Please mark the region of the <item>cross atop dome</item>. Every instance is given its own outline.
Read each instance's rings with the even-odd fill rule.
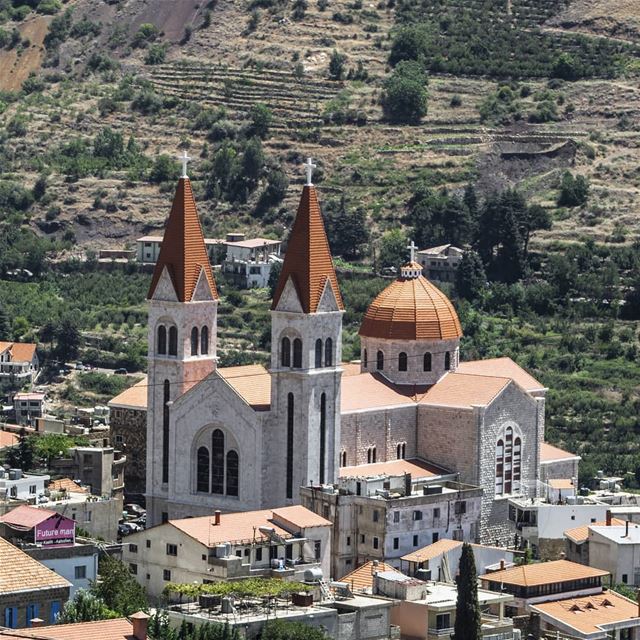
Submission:
[[[415,262],[415,255],[416,251],[418,248],[415,244],[413,240],[411,240],[411,244],[406,247],[410,250],[410,262]]]
[[[182,173],[181,177],[184,178],[188,178],[187,171],[187,165],[188,163],[192,158],[188,155],[186,150],[183,150],[183,154],[179,157],[179,159],[182,163]]]
[[[306,186],[312,186],[312,182],[313,170],[318,166],[312,162],[312,158],[308,156],[307,161],[303,166],[306,170]]]
[[[405,279],[414,279],[420,277],[422,274],[422,266],[415,261],[417,247],[412,239],[411,244],[406,247],[410,250],[410,261],[401,267],[401,277]]]

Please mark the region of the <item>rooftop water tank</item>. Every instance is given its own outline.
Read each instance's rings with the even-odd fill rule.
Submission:
[[[323,578],[323,573],[321,567],[313,567],[305,570],[304,575],[304,582],[320,582]]]

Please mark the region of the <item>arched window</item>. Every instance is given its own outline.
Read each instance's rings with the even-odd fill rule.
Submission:
[[[199,333],[197,327],[193,327],[191,331],[190,343],[191,345],[191,356],[198,355],[199,339]]]
[[[372,462],[375,463],[376,461],[377,456],[376,455],[376,446],[372,447]]]
[[[507,427],[503,437],[498,440],[496,446],[496,462],[495,489],[496,495],[500,495],[516,493],[521,490],[521,475],[522,445],[521,438],[516,436],[512,427]]]
[[[283,337],[281,341],[281,366],[286,367],[291,367],[291,345],[289,337]]]
[[[206,447],[202,446],[197,449],[197,492],[209,492],[210,463],[209,456],[209,451]]]
[[[517,436],[514,441],[513,450],[513,474],[512,472],[513,480],[513,493],[519,493],[521,486],[521,439]]]
[[[407,370],[408,364],[408,360],[406,352],[402,352],[399,354],[398,361],[398,370],[404,372],[408,371]]]
[[[451,366],[451,356],[449,351],[445,352],[444,365],[445,370],[450,370]]]
[[[342,467],[346,467],[347,465],[347,455],[346,451],[342,451],[340,455],[340,466]]]
[[[322,353],[323,347],[321,339],[317,339],[315,343],[315,368],[322,368]]]
[[[326,446],[326,394],[322,392],[320,400],[320,459],[319,480],[320,484],[324,484],[325,480],[325,468]]]
[[[504,461],[504,493],[508,494],[512,493],[513,460],[513,428],[507,427],[505,434]]]
[[[162,443],[162,483],[168,483],[169,479],[169,440],[170,404],[170,384],[169,380],[165,380],[163,384],[163,432]]]
[[[227,471],[226,494],[230,496],[238,496],[239,486],[239,457],[237,452],[231,449],[227,454],[226,458],[227,462]]]
[[[402,447],[400,443],[398,443],[397,446],[397,459],[401,459],[402,457]]]
[[[372,450],[370,446],[367,451],[367,463],[370,464],[371,464],[372,460]]]
[[[157,330],[157,353],[163,355],[167,353],[167,334],[166,329],[164,325],[160,325]]]
[[[289,393],[287,399],[287,433],[286,456],[286,496],[289,500],[293,498],[293,470],[294,424],[294,397],[292,393]]]
[[[368,366],[368,355],[366,347],[363,351],[363,360],[364,368],[366,369]]]
[[[215,429],[212,434],[212,454],[211,458],[212,468],[212,474],[211,492],[215,494],[224,494],[224,488],[225,437],[223,432],[219,429]]]
[[[425,353],[423,359],[423,370],[426,372],[430,372],[432,369],[432,357],[431,353]]]
[[[383,353],[380,349],[378,352],[377,350],[376,362],[376,366],[377,370],[383,370],[384,368],[384,355]]]
[[[169,339],[168,354],[170,355],[177,356],[178,335],[176,326],[171,326],[168,333]]]
[[[302,368],[302,342],[299,338],[295,338],[293,342],[293,368]]]
[[[200,351],[202,355],[207,355],[209,352],[209,333],[208,326],[204,325],[201,329],[200,336],[200,340],[201,344]]]
[[[402,455],[402,459],[405,459],[406,457],[406,443],[402,443],[402,449],[401,453]]]
[[[325,367],[333,366],[333,343],[332,338],[328,337],[325,342]]]

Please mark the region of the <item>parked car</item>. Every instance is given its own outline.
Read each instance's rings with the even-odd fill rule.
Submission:
[[[123,368],[119,368],[114,370],[114,374],[123,375],[127,375],[128,373],[127,369]]]
[[[129,515],[141,516],[146,514],[146,510],[139,505],[132,503],[124,505],[125,510]]]
[[[135,523],[131,522],[126,522],[118,525],[118,535],[125,536],[143,530],[143,527]]]

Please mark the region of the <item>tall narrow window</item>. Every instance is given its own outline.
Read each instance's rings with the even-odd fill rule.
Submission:
[[[208,326],[204,325],[201,329],[200,336],[201,347],[200,348],[200,353],[203,355],[207,355],[209,352],[209,333]]]
[[[197,327],[193,327],[191,331],[190,343],[191,349],[191,356],[198,355],[199,339],[199,333]]]
[[[445,370],[450,370],[451,366],[451,356],[449,351],[445,352],[444,365]]]
[[[507,427],[505,434],[504,463],[504,493],[509,495],[512,491],[513,456],[513,428]]]
[[[224,486],[225,440],[224,433],[219,429],[215,429],[212,434],[212,452],[211,459],[212,473],[211,492],[215,494],[224,494]]]
[[[517,436],[514,441],[512,461],[513,469],[513,493],[519,493],[521,486],[521,439]]]
[[[322,368],[322,357],[323,345],[321,339],[317,339],[315,343],[315,368]]]
[[[289,337],[283,337],[281,341],[281,366],[286,367],[291,367],[291,345]]]
[[[504,492],[504,440],[498,439],[496,446],[496,467],[495,490],[496,495],[502,495]]]
[[[299,338],[295,338],[293,342],[293,368],[302,368],[302,342]]]
[[[402,447],[401,454],[402,459],[405,459],[406,457],[406,443],[402,443]]]
[[[342,467],[346,467],[347,465],[347,455],[346,451],[342,451],[340,455],[340,466]]]
[[[198,448],[197,455],[197,491],[202,492],[209,492],[209,478],[210,476],[209,451],[206,447],[202,446]]]
[[[227,453],[227,470],[226,493],[230,496],[238,496],[239,486],[239,457],[237,451],[232,450]]]
[[[169,344],[168,351],[169,355],[177,356],[177,350],[178,340],[177,329],[175,326],[171,326],[168,333],[169,337]]]
[[[324,484],[325,480],[325,468],[326,446],[326,394],[322,392],[320,400],[320,469],[319,478],[320,484]]]
[[[368,355],[366,347],[363,352],[363,360],[364,368],[366,369],[368,366]]]
[[[165,326],[159,325],[157,332],[157,353],[163,355],[167,353],[167,334]]]
[[[169,413],[170,409],[169,405],[170,397],[170,384],[169,380],[165,380],[163,386],[163,432],[162,443],[162,483],[168,483],[169,479]]]
[[[383,370],[384,368],[384,355],[383,353],[380,349],[377,353],[376,360],[376,366],[377,370]]]
[[[401,459],[402,458],[401,454],[402,450],[401,448],[401,444],[397,444],[397,459]]]
[[[425,353],[423,359],[423,370],[426,372],[430,372],[432,369],[432,357],[431,353]]]
[[[408,362],[407,353],[402,351],[399,355],[398,360],[398,370],[402,372],[406,372],[408,367]]]
[[[367,463],[370,464],[372,463],[372,449],[370,446],[367,451]]]
[[[372,447],[372,462],[375,463],[376,463],[377,458],[376,453],[376,446]]]
[[[294,440],[294,397],[292,393],[289,393],[287,400],[287,433],[286,456],[286,498],[293,499],[293,462]]]
[[[325,342],[325,367],[333,366],[333,343],[332,338],[328,337]]]

